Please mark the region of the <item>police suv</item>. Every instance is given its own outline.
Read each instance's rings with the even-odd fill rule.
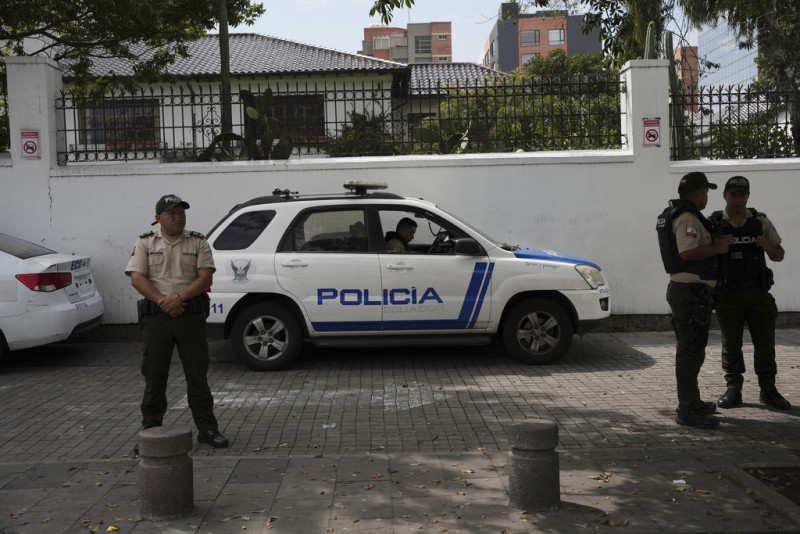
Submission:
[[[365,346],[380,347],[485,344],[499,337],[510,355],[526,364],[554,363],[567,351],[575,334],[610,316],[610,290],[598,266],[589,260],[545,250],[529,249],[501,243],[427,201],[407,198],[383,191],[385,183],[347,181],[344,194],[304,196],[286,189],[237,205],[207,235],[217,266],[210,295],[209,332],[230,339],[238,359],[254,370],[284,369],[295,360],[305,340],[321,347]],[[403,253],[388,253],[385,240],[403,218],[417,223],[416,233]]]

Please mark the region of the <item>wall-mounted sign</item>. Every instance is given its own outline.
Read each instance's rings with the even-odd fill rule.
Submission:
[[[646,146],[661,146],[660,131],[660,117],[655,119],[643,119],[643,128],[644,138],[643,145]]]
[[[21,136],[21,149],[23,158],[40,158],[40,147],[39,130],[23,130],[20,132]]]

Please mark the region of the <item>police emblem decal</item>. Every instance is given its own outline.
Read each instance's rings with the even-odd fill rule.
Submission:
[[[231,260],[231,266],[233,270],[234,276],[233,281],[243,281],[247,280],[247,274],[251,265],[251,260]]]

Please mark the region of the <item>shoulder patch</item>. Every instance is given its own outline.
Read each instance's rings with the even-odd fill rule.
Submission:
[[[149,237],[156,234],[155,233],[155,232],[151,230],[151,231],[143,233],[138,237],[143,238]]]
[[[202,238],[200,239],[205,239],[205,236],[201,233],[195,231],[191,231],[190,234],[193,237]]]

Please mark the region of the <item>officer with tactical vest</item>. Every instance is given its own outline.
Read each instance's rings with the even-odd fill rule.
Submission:
[[[125,271],[130,278],[132,286],[145,298],[139,301],[139,318],[143,333],[144,349],[141,369],[145,379],[145,389],[141,406],[143,428],[161,426],[167,409],[167,384],[173,349],[177,346],[187,385],[187,399],[198,432],[198,441],[216,447],[228,447],[228,441],[218,430],[217,421],[213,412],[213,397],[207,381],[209,362],[208,344],[205,331],[206,318],[209,312],[209,298],[205,291],[211,284],[215,266],[209,245],[202,234],[185,230],[187,203],[175,195],[165,195],[156,203],[154,224],[160,224],[159,229],[140,235]]]
[[[721,331],[722,345],[722,365],[728,390],[716,401],[720,408],[731,408],[742,405],[742,390],[745,365],[742,349],[744,324],[749,328],[754,349],[754,369],[758,378],[761,402],[779,409],[788,410],[792,405],[776,390],[775,329],[777,310],[774,298],[769,292],[772,282],[772,271],[767,267],[766,258],[779,263],[784,257],[781,238],[772,223],[765,214],[747,206],[750,190],[749,180],[742,176],[734,176],[726,182],[723,194],[726,204],[725,211],[715,211],[709,218],[720,232],[733,235],[735,239],[723,261],[723,273],[720,289],[715,297],[715,308]]]
[[[676,335],[676,374],[678,401],[676,420],[678,424],[701,428],[716,428],[719,424],[719,420],[710,415],[716,411],[716,403],[701,401],[698,384],[698,375],[704,361],[713,303],[713,293],[717,285],[720,274],[720,260],[733,242],[733,236],[720,236],[700,211],[707,206],[709,189],[717,189],[717,185],[709,183],[703,172],[691,172],[682,177],[678,189],[679,199],[670,200],[669,205],[658,217],[657,229],[662,259],[665,269],[670,276],[667,292],[667,299],[672,312],[672,325]]]

